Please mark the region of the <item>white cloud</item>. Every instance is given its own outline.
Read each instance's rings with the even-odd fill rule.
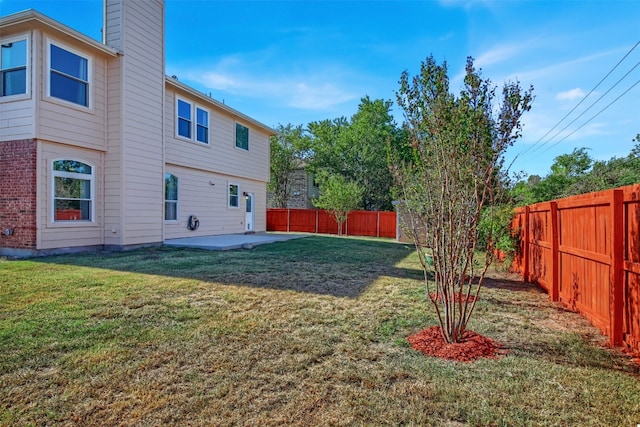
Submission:
[[[585,96],[585,92],[580,88],[576,88],[563,92],[558,93],[555,98],[558,100],[563,101],[573,101],[577,99],[583,98]]]
[[[267,66],[248,63],[237,57],[221,59],[215,65],[208,67],[196,66],[170,72],[203,92],[222,92],[247,98],[253,98],[257,101],[308,110],[327,110],[339,104],[359,98],[361,91],[353,87],[349,73],[339,67],[335,66],[313,64],[313,70],[300,69],[277,72]]]
[[[199,77],[194,73],[188,73],[190,80],[194,80],[199,81],[204,84],[209,88],[212,89],[228,91],[236,89],[239,89],[242,84],[233,78],[225,75],[213,72],[202,73]]]
[[[479,68],[483,67],[509,59],[519,54],[522,50],[526,48],[523,44],[507,44],[495,47],[479,56],[475,59],[474,64]]]
[[[317,109],[322,110],[327,109],[335,105],[355,99],[356,95],[342,90],[331,83],[315,84],[310,84],[302,82],[290,87],[291,92],[286,94],[289,99],[289,105],[292,107],[306,109]]]

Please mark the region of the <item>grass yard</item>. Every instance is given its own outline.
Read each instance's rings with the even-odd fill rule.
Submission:
[[[619,352],[604,348],[605,338],[584,319],[553,304],[535,287],[506,279],[492,280],[482,291],[470,329],[504,343],[510,354],[497,360],[484,359],[468,364],[426,357],[410,348],[405,337],[437,322],[433,310],[426,300],[417,257],[409,246],[380,240],[316,236],[241,250],[225,252],[168,248],[147,249],[123,253],[69,255],[18,261],[0,260],[0,425],[66,426],[253,425],[321,425],[512,426],[525,425],[636,426],[640,421],[640,368]]]

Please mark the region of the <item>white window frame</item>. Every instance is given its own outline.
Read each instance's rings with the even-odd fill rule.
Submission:
[[[205,108],[201,105],[195,104],[194,109],[195,114],[194,115],[194,139],[201,144],[210,145],[210,132],[211,114],[209,109]],[[198,121],[198,110],[204,111],[207,115],[206,136],[207,141],[201,141],[198,137],[198,127],[201,125]]]
[[[65,44],[52,39],[46,38],[46,50],[45,54],[46,58],[46,98],[50,100],[54,100],[63,104],[86,110],[91,110],[93,106],[93,57],[83,52],[73,48]],[[52,45],[81,57],[87,61],[87,105],[84,105],[56,97],[51,95],[51,47]]]
[[[18,94],[4,96],[0,96],[0,100],[4,101],[21,99],[30,97],[31,90],[31,57],[30,52],[31,40],[29,34],[21,34],[8,38],[4,38],[0,40],[0,44],[16,43],[24,40],[26,43],[26,63],[25,92]]]
[[[193,122],[194,124],[193,109],[194,103],[184,98],[176,96],[175,109],[175,133],[176,137],[181,139],[188,140],[193,140]],[[181,117],[179,114],[179,105],[181,101],[189,105],[190,118],[189,123],[189,132],[190,136],[185,136],[180,134],[179,131],[180,128],[179,125]]]
[[[248,152],[250,148],[250,127],[240,122],[235,122],[234,133],[234,144],[235,148]],[[247,129],[247,147],[245,148],[238,145],[237,135],[237,131],[239,125]]]
[[[51,224],[71,224],[75,225],[80,224],[95,224],[96,220],[95,215],[95,206],[97,201],[95,192],[96,186],[96,176],[95,165],[85,160],[71,157],[53,159],[50,163],[51,173]],[[90,220],[56,220],[56,189],[55,178],[57,177],[87,180],[90,180],[90,198],[88,199],[90,202]],[[53,164],[58,161],[75,161],[91,167],[91,174],[86,174],[60,171],[56,171]]]
[[[236,183],[232,182],[228,182],[227,185],[227,205],[228,209],[240,209],[240,196],[241,194],[240,189],[240,185]],[[235,206],[231,204],[231,186],[235,186],[237,189],[237,199],[236,201],[237,205],[235,205]]]
[[[169,172],[165,172],[164,179],[165,198],[164,219],[166,223],[179,223],[179,195],[180,191],[179,190],[180,180],[178,176],[174,174]],[[166,191],[167,175],[170,175],[176,178],[176,199],[174,200],[170,199],[166,199]],[[166,203],[175,203],[175,211],[176,215],[175,219],[166,219]]]
[[[197,143],[206,146],[210,146],[211,136],[210,130],[211,126],[211,111],[203,106],[180,96],[176,96],[175,109],[175,134],[176,138]],[[189,137],[182,135],[180,135],[179,130],[180,129],[179,125],[181,117],[179,114],[179,107],[180,101],[189,105],[190,118],[189,123]],[[207,141],[201,141],[198,137],[198,127],[200,126],[198,120],[198,110],[204,111],[207,115],[206,137]]]

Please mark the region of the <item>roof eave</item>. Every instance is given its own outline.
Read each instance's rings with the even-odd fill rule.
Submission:
[[[69,27],[33,9],[29,9],[24,11],[5,16],[0,18],[0,29],[2,29],[31,21],[39,23],[55,31],[57,31],[88,45],[112,57],[116,57],[121,53],[116,50]]]
[[[169,76],[165,76],[165,80],[168,84],[180,89],[201,100],[208,103],[212,104],[216,107],[242,120],[250,123],[266,132],[271,136],[279,134],[274,129],[258,121],[223,103],[185,84],[180,82],[176,79]]]

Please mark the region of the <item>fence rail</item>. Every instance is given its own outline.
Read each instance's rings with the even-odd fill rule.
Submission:
[[[585,316],[597,327],[610,337],[610,345],[625,345],[636,351],[640,351],[640,185],[630,186],[531,205],[517,210],[511,228],[520,239],[520,247],[513,266],[523,277],[525,281],[537,283],[549,292],[550,298]]]
[[[330,213],[324,210],[306,209],[274,209],[267,209],[267,231],[308,232],[306,233],[338,234],[338,224]],[[342,235],[397,238],[396,213],[383,211],[354,211],[349,214],[347,221],[343,224]]]

